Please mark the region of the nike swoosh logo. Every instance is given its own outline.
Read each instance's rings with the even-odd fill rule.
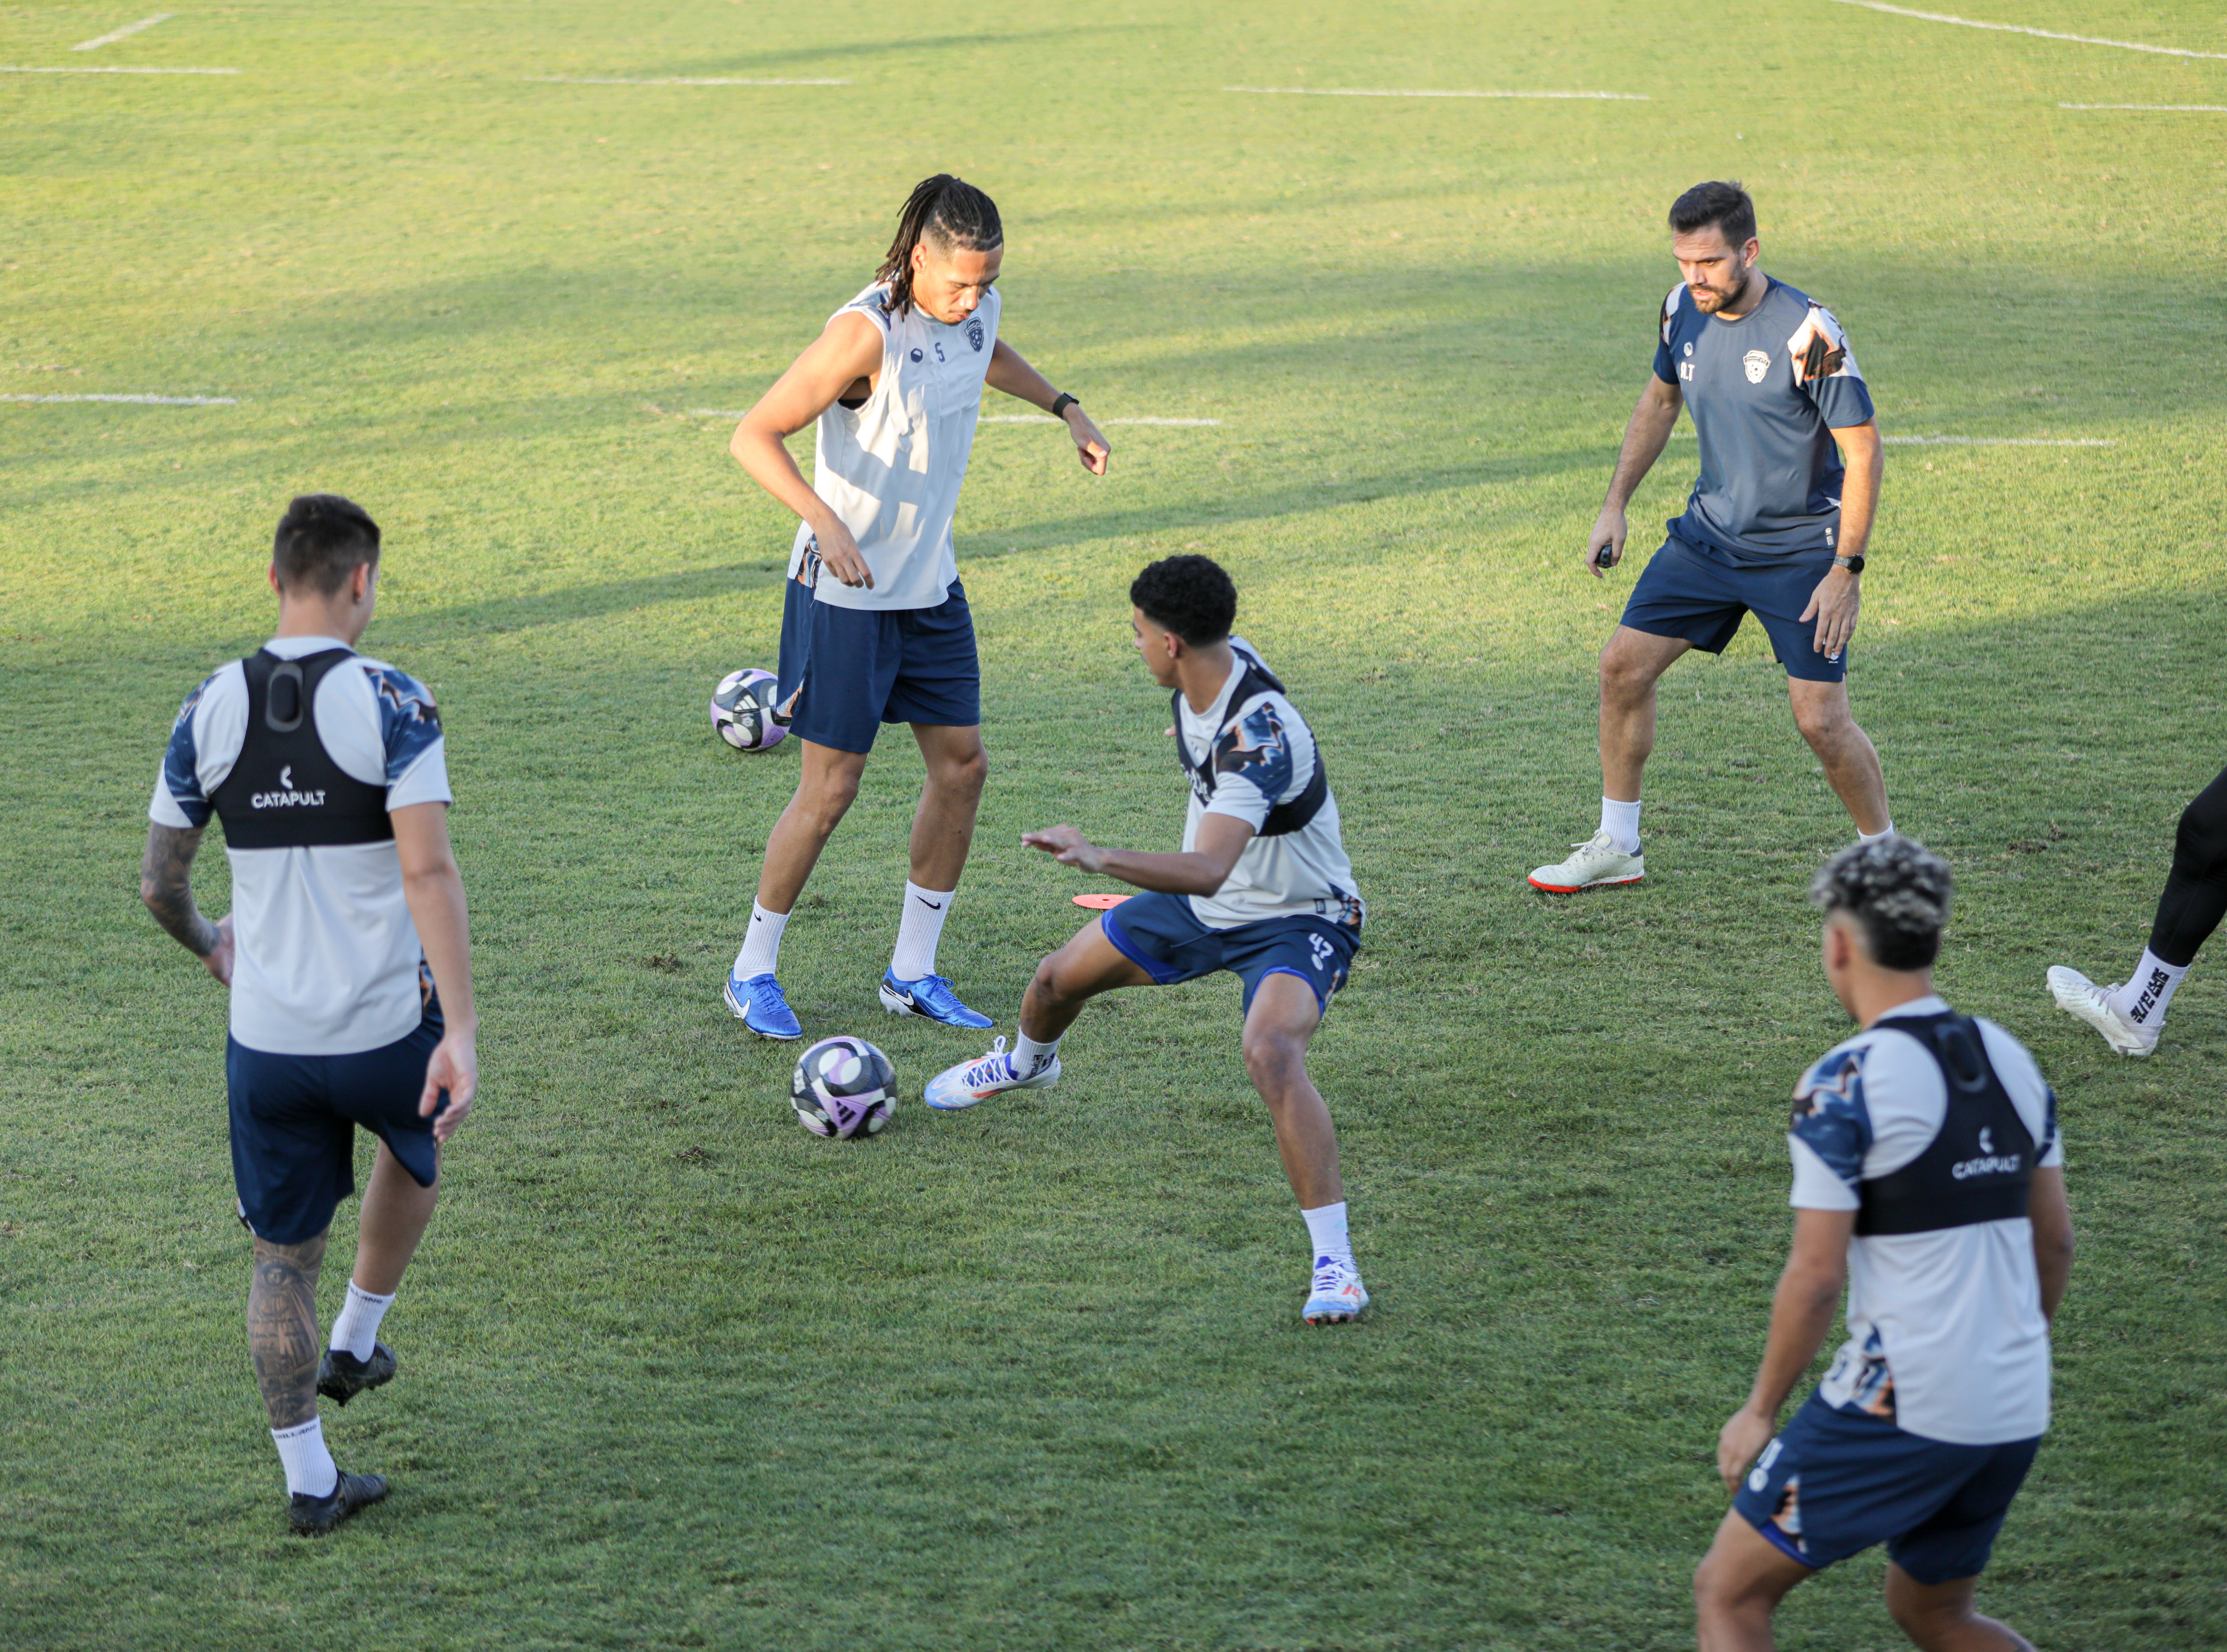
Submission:
[[[926,901],[923,897],[916,897],[922,899],[922,903],[928,906],[933,909],[941,910],[944,903]]]

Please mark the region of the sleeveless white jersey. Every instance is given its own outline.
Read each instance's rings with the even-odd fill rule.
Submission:
[[[814,584],[817,601],[845,608],[877,610],[919,609],[942,604],[957,577],[952,525],[972,446],[1003,301],[992,287],[972,316],[954,326],[936,322],[915,307],[901,316],[884,310],[888,286],[876,283],[837,312],[865,314],[884,335],[879,381],[865,403],[854,410],[831,404],[816,423],[814,489],[850,530],[874,578],[871,589],[849,587],[824,571]],[[788,570],[791,579],[802,569],[814,537],[809,524],[800,523]]]

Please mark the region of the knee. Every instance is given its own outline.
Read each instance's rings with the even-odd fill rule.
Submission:
[[[800,784],[794,806],[809,823],[823,836],[833,831],[858,796],[860,783],[858,776],[845,775],[806,781]]]
[[[1030,995],[1048,1005],[1063,1007],[1073,1000],[1075,994],[1062,969],[1060,954],[1055,954],[1043,958],[1037,968],[1030,987]]]
[[[967,756],[948,762],[939,777],[940,782],[961,794],[979,798],[986,783],[988,767],[986,751],[978,744]]]
[[[1248,1030],[1242,1038],[1242,1055],[1249,1077],[1273,1107],[1277,1101],[1286,1081],[1296,1071],[1303,1070],[1304,1045],[1279,1032]]]
[[[1600,658],[1600,689],[1605,703],[1621,705],[1643,697],[1652,688],[1654,678],[1643,663],[1631,658],[1620,646],[1617,639],[1604,647]]]
[[[1797,702],[1793,708],[1798,730],[1813,747],[1822,749],[1836,748],[1846,741],[1855,725],[1846,706],[1842,705]]]
[[[2227,869],[2227,786],[2213,786],[2197,797],[2182,813],[2176,830],[2174,856],[2177,869],[2183,876],[2203,877]]]

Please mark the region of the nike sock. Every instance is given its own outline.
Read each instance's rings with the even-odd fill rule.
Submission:
[[[321,1418],[314,1418],[308,1422],[285,1430],[271,1431],[284,1467],[289,1492],[321,1498],[329,1496],[337,1487],[338,1471],[322,1436]]]
[[[1355,1266],[1348,1230],[1348,1206],[1344,1201],[1301,1212],[1309,1230],[1314,1255],[1318,1262],[1324,1259],[1338,1261],[1350,1267]]]
[[[1605,796],[1602,799],[1601,829],[1608,832],[1613,845],[1621,852],[1632,855],[1639,852],[1638,822],[1641,807],[1640,800],[1621,801]]]
[[[734,973],[739,979],[746,980],[776,971],[782,937],[790,915],[769,911],[754,902],[750,926],[735,964]]]
[[[1888,823],[1880,832],[1874,833],[1867,833],[1859,831],[1859,842],[1866,843],[1876,841],[1895,835],[1895,829],[1891,819]]]
[[[1056,1056],[1060,1041],[1058,1036],[1043,1043],[1032,1039],[1024,1031],[1018,1032],[1016,1043],[1011,1053],[1011,1066],[1016,1074],[1023,1078],[1032,1075]]]
[[[2175,966],[2166,963],[2147,949],[2129,981],[2109,995],[2109,1001],[2131,1024],[2147,1030],[2161,1027],[2171,999],[2190,966]]]
[[[377,1333],[385,1313],[395,1299],[393,1294],[378,1295],[362,1291],[351,1279],[343,1305],[334,1323],[328,1345],[360,1361],[367,1359],[375,1347]]]
[[[935,891],[907,881],[899,934],[889,968],[897,980],[909,982],[934,973],[941,933],[955,891]]]

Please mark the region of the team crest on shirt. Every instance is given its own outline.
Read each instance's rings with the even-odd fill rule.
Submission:
[[[967,336],[973,349],[979,353],[984,347],[985,331],[979,319],[970,319],[967,326]]]
[[[1761,384],[1768,370],[1771,358],[1767,353],[1759,349],[1748,351],[1742,359],[1747,381],[1752,384]]]

